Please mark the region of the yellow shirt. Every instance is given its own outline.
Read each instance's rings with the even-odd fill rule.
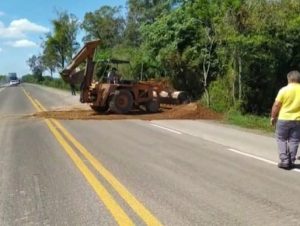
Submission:
[[[276,98],[276,101],[281,102],[282,106],[279,113],[278,119],[281,120],[300,120],[300,84],[296,83],[291,83],[286,86],[280,89]]]

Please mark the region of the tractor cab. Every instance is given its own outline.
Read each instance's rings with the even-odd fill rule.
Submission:
[[[131,68],[130,61],[117,59],[107,59],[105,60],[101,60],[97,62],[97,77],[99,77],[101,82],[105,83],[122,84],[128,84],[128,85],[136,83],[138,81],[133,80],[131,75],[130,77],[129,72]],[[116,79],[113,78],[115,77]]]

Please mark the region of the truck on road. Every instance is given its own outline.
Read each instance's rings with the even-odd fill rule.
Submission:
[[[20,81],[17,76],[17,73],[13,72],[9,73],[8,72],[9,84],[11,86],[15,86],[21,83],[20,82]]]

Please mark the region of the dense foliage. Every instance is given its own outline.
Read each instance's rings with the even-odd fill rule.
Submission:
[[[155,1],[141,0],[128,0],[126,18],[120,7],[104,6],[92,12],[87,12],[80,26],[86,33],[84,40],[99,38],[104,42],[97,53],[97,59],[114,58],[131,60],[131,68],[122,72],[128,77],[136,79],[163,78],[170,79],[176,88],[188,91],[195,99],[199,99],[217,111],[227,111],[232,109],[247,113],[263,114],[268,113],[278,89],[286,83],[286,73],[291,70],[300,68],[300,1],[292,0],[202,0],[159,0]],[[52,71],[63,67],[78,47],[76,36],[79,24],[75,16],[65,12],[57,15],[59,19],[53,20],[54,31],[45,37],[42,59],[44,66]]]

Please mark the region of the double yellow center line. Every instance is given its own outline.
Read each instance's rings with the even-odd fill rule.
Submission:
[[[134,225],[133,221],[130,218],[115,200],[112,196],[97,178],[89,169],[69,143],[69,141],[96,170],[112,187],[144,222],[146,225],[157,226],[162,225],[156,217],[139,201],[130,193],[122,183],[118,181],[116,177],[107,170],[92,154],[55,119],[45,119],[46,124],[54,136],[68,155],[71,158],[75,165],[84,176],[93,189],[119,225],[126,226]],[[24,88],[23,91],[38,112],[44,111],[47,109],[37,100],[32,98],[28,92]]]

